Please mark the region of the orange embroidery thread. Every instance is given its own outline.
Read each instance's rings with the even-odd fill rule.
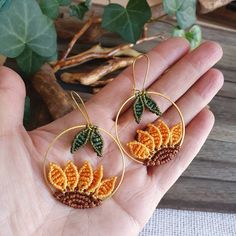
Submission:
[[[66,176],[67,180],[67,185],[70,190],[70,191],[74,191],[74,189],[75,189],[77,185],[79,180],[79,176],[77,168],[72,161],[68,161],[66,166],[64,170],[64,172]]]
[[[172,146],[173,146],[179,143],[182,137],[182,124],[180,123],[172,127],[171,132],[170,130],[171,136],[170,142]]]
[[[101,165],[98,169],[94,171],[93,176],[93,181],[87,190],[89,192],[94,192],[100,184],[102,180],[103,176],[103,166]]]
[[[62,191],[63,193],[66,189],[67,183],[67,179],[65,174],[61,167],[54,163],[50,163],[49,168],[48,178],[50,183],[57,189]]]
[[[130,142],[126,145],[129,147],[130,151],[132,154],[133,155],[137,158],[143,160],[148,159],[150,155],[150,152],[148,148],[143,144],[137,141],[132,141],[134,142]]]
[[[78,172],[77,168],[72,161],[68,161],[68,162],[64,170],[58,165],[54,163],[50,163],[49,166],[48,178],[50,183],[55,189],[60,191],[55,192],[54,195],[58,200],[67,205],[71,207],[80,209],[91,208],[100,205],[102,201],[109,197],[113,192],[116,184],[117,176],[108,179],[102,180],[103,176],[103,165],[93,172],[91,164],[86,160]],[[77,185],[75,188],[75,184]]]
[[[154,139],[155,144],[155,148],[158,149],[161,147],[162,143],[162,136],[160,131],[156,126],[152,124],[148,124],[147,127],[147,131]]]
[[[162,145],[167,145],[169,143],[170,137],[170,132],[169,127],[163,122],[165,121],[159,120],[157,126],[157,127],[159,130],[161,134],[162,138]]]
[[[128,143],[127,145],[131,154],[136,158],[143,161],[143,165],[152,166],[164,164],[174,158],[177,154],[179,150],[179,143],[182,137],[182,128],[181,123],[177,124],[178,125],[173,126],[171,130],[169,128],[163,120],[158,120],[157,125],[151,124],[147,124],[147,131],[137,130],[138,135],[137,140]]]
[[[154,139],[151,135],[152,134],[150,134],[146,131],[141,130],[137,130],[138,138],[137,137],[138,141],[139,142],[145,145],[150,151],[151,152],[153,152],[155,148],[155,144]]]
[[[93,180],[93,171],[91,166],[89,162],[87,161],[85,161],[83,165],[79,171],[79,176],[78,187],[78,191],[81,192],[82,192],[90,186]]]

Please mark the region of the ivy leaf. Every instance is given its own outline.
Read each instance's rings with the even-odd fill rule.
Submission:
[[[144,111],[145,106],[144,105],[143,98],[142,100],[142,95],[138,94],[137,96],[136,94],[136,99],[133,105],[133,111],[135,119],[137,123],[140,123],[142,115]]]
[[[195,23],[196,21],[196,0],[163,0],[163,4],[164,10],[168,15],[176,15],[178,25],[181,29],[185,29],[189,27]]]
[[[183,29],[185,29],[193,25],[196,21],[196,0],[184,0],[180,8],[176,13],[176,17],[178,24],[179,27]]]
[[[160,116],[162,114],[159,108],[154,100],[149,96],[147,95],[149,94],[144,94],[142,97],[144,103],[146,108],[150,111],[158,116]]]
[[[163,4],[164,10],[168,15],[172,15],[176,14],[176,13],[180,8],[182,4],[185,0],[163,0]]]
[[[87,128],[83,129],[75,136],[75,137],[72,143],[71,150],[72,155],[74,153],[81,147],[85,145],[88,141],[90,137],[91,131],[91,129]]]
[[[58,0],[39,0],[39,5],[43,13],[44,14],[50,18],[52,19],[56,19],[58,17],[59,13],[59,5]]]
[[[71,5],[70,8],[70,12],[71,10],[70,15],[73,16],[74,16],[80,19],[81,21],[84,17],[85,13],[89,10],[90,4],[91,1],[89,1],[87,0],[87,1],[80,3],[76,5]]]
[[[182,29],[178,28],[179,27],[174,28],[172,35],[175,37],[183,37],[187,39],[190,43],[191,49],[193,49],[199,46],[202,40],[202,34],[200,26],[196,25],[194,25],[194,26],[190,28],[190,30],[186,32]]]
[[[27,75],[33,74],[38,71],[41,67],[47,60],[47,58],[42,57],[37,54],[30,49],[31,48],[26,47],[22,53],[17,57],[16,58],[17,63],[20,69]]]
[[[151,17],[151,10],[146,0],[129,0],[128,4],[127,4],[126,8],[118,4],[110,4],[105,7],[102,22],[102,27],[109,31],[118,33],[123,39],[129,42],[135,43],[140,37],[143,30],[144,25]]]
[[[100,158],[102,156],[102,152],[104,144],[103,139],[101,135],[96,127],[94,127],[92,133],[91,131],[90,142],[94,150]]]
[[[58,2],[60,6],[67,6],[71,4],[72,0],[57,0],[57,2]]]
[[[202,40],[202,32],[200,26],[196,25],[194,25],[194,26],[190,28],[190,30],[185,34],[186,40],[187,38],[190,43],[191,48],[193,49],[199,46]]]
[[[175,37],[181,37],[185,38],[185,30],[178,28],[180,27],[176,27],[173,29],[172,36]]]
[[[0,54],[4,55],[7,57],[14,58],[20,55],[25,49],[27,47],[29,48],[37,54],[43,57],[50,57],[56,53],[57,45],[55,28],[53,22],[49,18],[42,14],[41,10],[39,6],[36,1],[28,0],[21,1],[17,0],[12,0],[12,3],[8,9],[0,13],[0,33]]]
[[[0,0],[0,12],[6,9],[8,8],[6,7],[9,7],[12,1],[10,0]]]

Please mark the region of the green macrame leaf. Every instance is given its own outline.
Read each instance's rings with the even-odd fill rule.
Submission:
[[[136,122],[139,123],[140,123],[142,115],[144,111],[144,103],[141,95],[139,93],[136,97],[136,99],[133,105],[133,111],[135,118]]]
[[[159,108],[156,103],[151,97],[146,94],[143,95],[143,100],[146,108],[153,113],[154,113],[158,116],[160,116],[162,114]]]
[[[100,158],[102,156],[102,152],[104,144],[103,139],[101,135],[96,127],[94,127],[91,133],[90,138],[90,142],[94,150]]]
[[[85,145],[88,141],[91,133],[91,129],[87,128],[86,128],[82,130],[75,136],[75,137],[72,143],[71,150],[72,155],[74,153],[81,147]]]

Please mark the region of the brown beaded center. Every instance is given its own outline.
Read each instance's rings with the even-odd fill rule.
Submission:
[[[102,201],[102,200],[94,198],[92,195],[93,194],[88,195],[84,193],[74,192],[64,192],[66,193],[59,192],[55,192],[54,195],[55,198],[62,203],[69,206],[73,208],[79,209],[83,209],[92,208],[101,205]]]

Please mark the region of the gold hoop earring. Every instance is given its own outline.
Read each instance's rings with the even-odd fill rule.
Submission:
[[[116,136],[118,141],[124,152],[129,158],[138,163],[147,166],[158,166],[166,163],[173,159],[178,153],[183,143],[185,134],[185,125],[183,116],[180,110],[176,104],[167,96],[158,92],[150,91],[145,91],[145,83],[147,79],[150,65],[150,58],[146,55],[141,55],[136,58],[133,63],[133,76],[134,82],[133,95],[128,98],[121,106],[117,114],[115,122]],[[131,102],[133,102],[133,112],[134,118],[137,124],[141,123],[141,119],[144,112],[145,108],[157,116],[157,124],[146,124],[145,128],[141,130],[139,129],[137,130],[136,139],[125,144],[121,141],[118,124],[120,116],[126,105]],[[180,122],[169,128],[167,124],[161,119],[162,113],[156,103],[151,96],[157,96],[170,102],[172,106],[176,109],[180,119]],[[138,90],[136,87],[135,71],[135,67],[136,61],[141,57],[145,57],[147,60],[147,69],[145,74],[145,78],[143,82],[142,89]]]
[[[72,99],[73,99],[77,108],[79,109],[86,121],[86,124],[77,125],[64,130],[54,138],[49,145],[44,157],[43,168],[45,181],[55,198],[62,203],[70,207],[78,209],[83,209],[96,207],[102,204],[103,201],[112,197],[119,188],[123,180],[125,171],[125,161],[122,149],[114,136],[103,128],[93,125],[90,120],[89,116],[82,98],[75,92],[71,92]],[[68,160],[64,168],[54,162],[49,162],[48,157],[58,140],[70,132],[76,130],[80,130],[74,137],[70,150],[71,154],[75,154],[79,149],[83,147],[89,142],[99,158],[103,156],[103,146],[104,142],[100,132],[108,136],[116,146],[120,154],[122,169],[121,174],[119,178],[115,176],[104,179],[103,176],[103,165],[101,165],[94,171],[91,164],[87,159],[79,169],[72,160]],[[84,109],[82,109],[75,99],[74,94],[78,97]]]

